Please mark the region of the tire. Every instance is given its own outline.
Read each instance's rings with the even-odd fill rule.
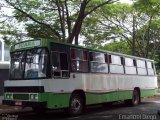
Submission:
[[[139,104],[140,102],[140,95],[138,91],[139,90],[134,89],[136,90],[133,90],[132,97],[133,98],[129,100],[125,100],[125,104],[128,106],[135,106]]]
[[[70,99],[70,101],[68,110],[68,114],[71,116],[77,116],[81,114],[82,114],[84,107],[84,103],[81,96],[78,94],[73,94]]]
[[[134,90],[133,92],[132,99],[132,105],[135,106],[139,104],[140,102],[140,96],[138,90]]]

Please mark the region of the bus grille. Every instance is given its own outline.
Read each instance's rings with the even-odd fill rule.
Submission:
[[[11,92],[24,93],[43,93],[44,91],[44,87],[42,86],[27,86],[29,87],[25,86],[20,86],[16,87],[17,86],[13,87],[4,87],[4,92]]]
[[[29,100],[29,94],[13,94],[13,99],[16,100]]]

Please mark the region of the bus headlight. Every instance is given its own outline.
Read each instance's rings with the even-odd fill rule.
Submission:
[[[30,100],[38,100],[38,94],[30,94]]]
[[[5,93],[5,98],[8,99],[13,99],[13,94],[7,93],[6,95]]]

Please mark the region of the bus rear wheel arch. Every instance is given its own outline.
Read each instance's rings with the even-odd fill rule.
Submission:
[[[70,99],[69,106],[67,110],[67,111],[70,116],[77,116],[83,113],[85,108],[85,95],[84,91],[80,90],[76,90],[78,91],[74,91],[71,96]]]

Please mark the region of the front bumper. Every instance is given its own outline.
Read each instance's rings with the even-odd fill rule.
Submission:
[[[25,107],[41,107],[46,108],[47,104],[47,102],[40,102],[26,101],[21,101],[22,103],[22,105],[20,106]],[[9,100],[2,100],[2,104],[11,106],[15,106],[15,105],[17,101]]]

